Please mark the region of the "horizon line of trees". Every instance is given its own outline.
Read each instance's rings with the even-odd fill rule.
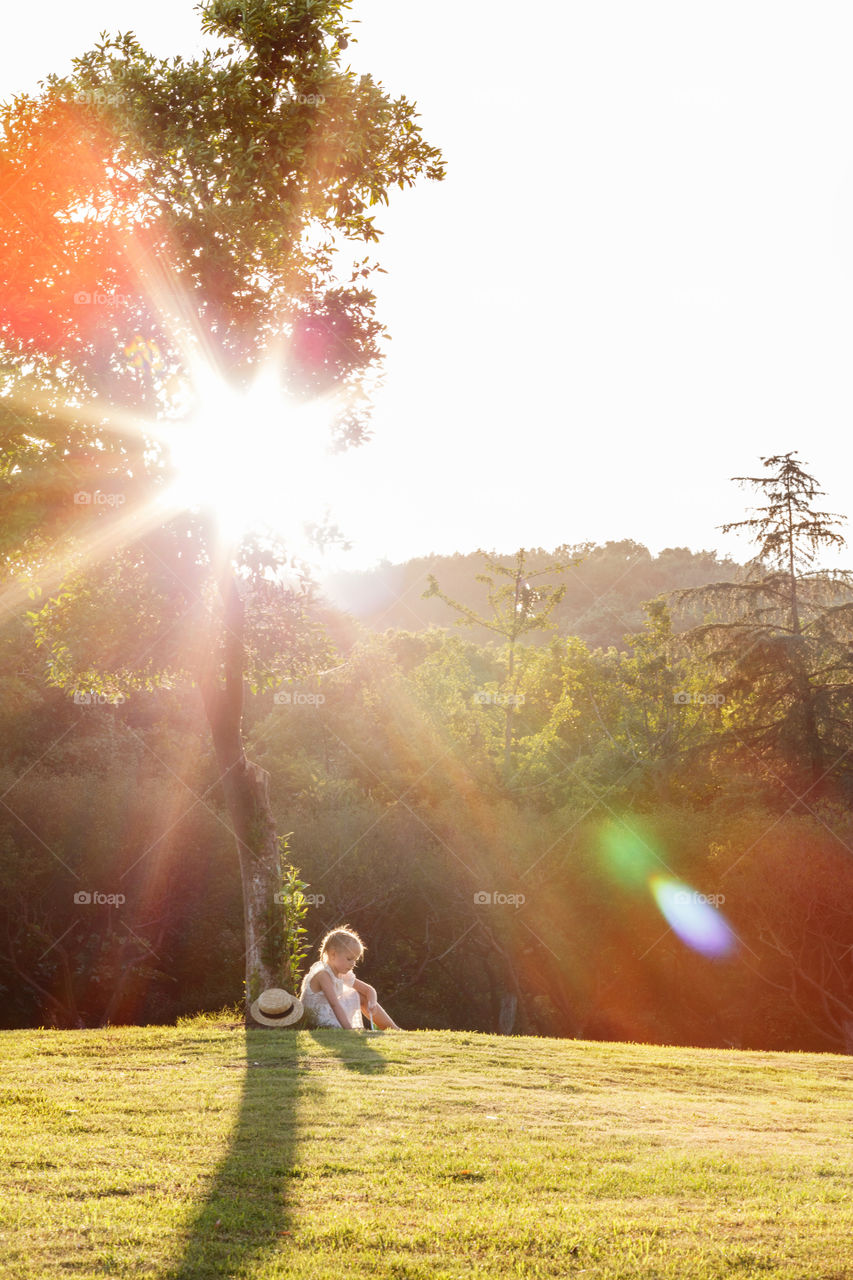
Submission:
[[[571,567],[562,580],[564,592],[553,608],[552,620],[559,635],[576,635],[594,647],[625,647],[625,637],[644,625],[643,603],[669,591],[707,585],[718,580],[738,580],[746,571],[746,567],[714,551],[693,551],[685,547],[664,548],[656,557],[642,543],[627,539],[602,543],[562,544],[550,551],[540,547],[525,548],[527,566],[533,574],[556,562],[567,561]],[[487,587],[478,579],[484,557],[500,562],[513,556],[481,551],[415,556],[400,564],[384,562],[374,568],[333,573],[323,583],[323,594],[332,607],[345,611],[373,630],[398,629],[420,631],[434,626],[453,627],[459,614],[439,595],[422,598],[431,576],[440,580],[445,593],[481,615],[488,607]],[[472,625],[469,635],[480,644],[493,642],[492,632],[484,625]],[[685,610],[677,625],[683,629],[701,618],[697,611]],[[548,630],[531,631],[530,641],[540,644],[547,639]]]

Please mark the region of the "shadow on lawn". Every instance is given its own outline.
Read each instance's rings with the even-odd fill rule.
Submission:
[[[298,1162],[300,1111],[303,1095],[315,1091],[327,1061],[336,1058],[349,1070],[370,1075],[386,1069],[385,1059],[373,1047],[373,1034],[314,1030],[309,1033],[322,1053],[306,1049],[304,1038],[284,1029],[250,1029],[245,1034],[246,1067],[240,1108],[228,1151],[215,1174],[206,1197],[189,1228],[189,1237],[182,1258],[168,1270],[164,1280],[206,1280],[246,1273],[270,1253],[287,1250],[288,1235],[295,1225],[291,1189],[294,1179],[302,1175]]]

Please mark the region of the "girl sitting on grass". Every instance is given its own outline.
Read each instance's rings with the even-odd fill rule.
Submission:
[[[363,1028],[362,1012],[368,1015],[378,1029],[401,1029],[378,1003],[376,989],[354,977],[353,969],[366,949],[357,933],[348,926],[341,926],[329,932],[320,945],[320,959],[314,962],[302,982],[300,998],[304,1005],[315,1013],[319,1027],[343,1028],[348,1029]]]

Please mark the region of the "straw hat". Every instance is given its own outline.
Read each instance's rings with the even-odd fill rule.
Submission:
[[[303,1015],[303,1003],[284,989],[270,988],[260,994],[250,1007],[251,1016],[258,1023],[272,1027],[289,1025],[298,1021]]]

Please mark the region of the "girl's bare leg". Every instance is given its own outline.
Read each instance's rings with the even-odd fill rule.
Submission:
[[[381,1005],[377,1003],[372,1010],[372,1018],[374,1025],[380,1029],[401,1029],[386,1012]],[[362,1011],[365,1018],[370,1019],[371,1013],[367,1007],[366,1002],[362,1001]]]

